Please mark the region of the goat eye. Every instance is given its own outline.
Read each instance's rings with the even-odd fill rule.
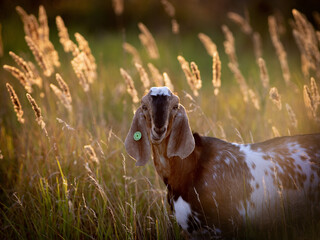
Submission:
[[[173,110],[177,110],[178,109],[178,105],[174,105],[173,108]]]
[[[144,111],[147,111],[148,109],[146,105],[143,105],[142,108]]]

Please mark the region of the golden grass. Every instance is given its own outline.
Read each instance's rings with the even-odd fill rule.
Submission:
[[[23,124],[25,121],[23,117],[23,111],[18,97],[12,86],[8,83],[6,83],[6,86],[8,91],[10,95],[11,100],[14,108],[14,110],[16,113],[17,118],[19,122]]]
[[[142,22],[138,23],[138,26],[141,32],[139,35],[139,38],[141,42],[147,51],[148,54],[151,59],[158,59],[159,57],[159,53],[158,48],[156,44],[156,42],[150,31],[148,29]]]

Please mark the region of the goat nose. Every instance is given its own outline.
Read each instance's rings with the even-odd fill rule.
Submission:
[[[153,129],[158,135],[162,135],[166,130],[166,127],[159,128],[155,127]]]

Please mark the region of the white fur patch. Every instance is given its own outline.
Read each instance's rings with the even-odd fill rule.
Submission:
[[[174,206],[175,216],[178,223],[182,228],[182,229],[187,230],[188,226],[188,219],[191,212],[190,204],[183,200],[181,196],[180,196],[177,201],[174,201]]]
[[[313,172],[311,165],[310,159],[305,149],[301,147],[298,143],[290,142],[283,146],[288,152],[286,156],[276,151],[278,147],[271,148],[268,152],[264,152],[260,149],[256,150],[252,150],[250,145],[237,145],[240,147],[240,151],[245,155],[245,161],[250,170],[253,178],[250,180],[250,184],[253,190],[250,198],[247,202],[242,202],[238,211],[243,218],[246,216],[252,217],[271,207],[273,209],[281,203],[281,199],[280,192],[286,193],[283,196],[293,202],[296,199],[298,199],[304,196],[304,189],[309,189],[309,186],[315,188],[320,179],[315,179],[313,184],[310,180],[310,177]],[[277,158],[283,160],[287,165],[290,161],[294,168],[295,173],[304,174],[307,176],[303,184],[302,189],[298,186],[298,190],[288,189],[283,190],[277,186],[283,184],[277,175],[280,174],[287,174],[290,176],[290,172],[286,173],[285,171],[284,165],[276,161]],[[274,182],[274,176],[277,180],[277,183]],[[291,175],[293,183],[295,180]],[[304,156],[305,160],[302,159]]]
[[[171,96],[172,93],[171,92],[168,87],[164,87],[166,86],[162,87],[152,87],[150,90],[150,95],[153,96],[163,95],[166,96]]]

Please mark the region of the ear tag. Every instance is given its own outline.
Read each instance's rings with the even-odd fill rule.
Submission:
[[[139,141],[140,140],[142,136],[140,131],[136,131],[133,136],[133,137],[135,141]]]

